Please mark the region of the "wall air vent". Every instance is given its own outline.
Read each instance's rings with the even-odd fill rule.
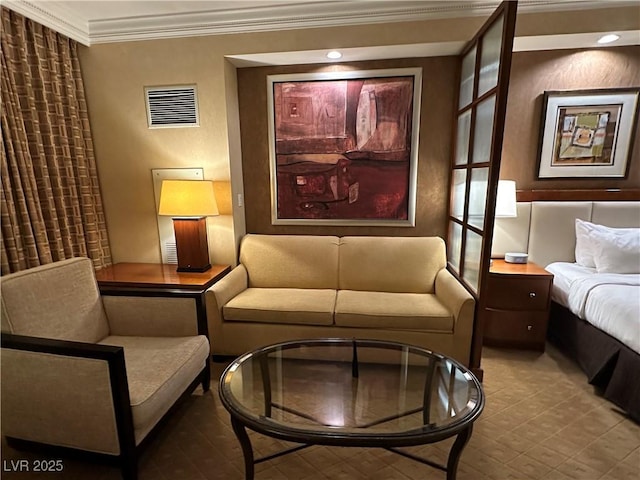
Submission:
[[[145,87],[145,93],[148,122],[149,128],[167,128],[199,126],[199,118],[197,104],[197,94],[195,86],[176,86],[172,87]]]

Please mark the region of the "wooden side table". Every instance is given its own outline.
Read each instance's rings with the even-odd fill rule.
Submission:
[[[176,272],[177,265],[138,263],[118,263],[95,272],[101,295],[142,296],[193,298],[196,304],[198,334],[208,336],[208,328],[204,294],[206,290],[230,271],[231,267],[227,265],[213,265],[208,271],[200,273],[194,272]]]
[[[493,260],[488,277],[488,292],[487,307],[484,313],[485,317],[483,344],[491,346],[529,348],[544,351],[550,307],[553,275],[534,263],[518,264],[507,263],[503,260]]]

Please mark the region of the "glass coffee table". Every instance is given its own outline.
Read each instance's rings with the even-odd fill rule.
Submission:
[[[480,383],[470,371],[457,361],[424,349],[399,343],[370,340],[332,339],[318,339],[283,343],[262,348],[241,356],[226,368],[218,385],[221,401],[230,414],[233,429],[242,447],[247,480],[254,478],[254,465],[314,445],[357,447],[381,447],[446,472],[448,480],[455,480],[460,454],[471,436],[473,423],[483,411],[484,395]],[[255,460],[247,429],[278,439],[301,444]],[[456,436],[445,466],[398,448],[433,443]]]

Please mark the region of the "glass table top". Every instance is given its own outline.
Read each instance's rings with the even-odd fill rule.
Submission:
[[[226,408],[250,426],[303,435],[339,435],[349,437],[403,437],[448,434],[467,426],[478,417],[484,405],[484,397],[480,383],[472,373],[457,361],[423,349],[398,343],[368,340],[332,339],[287,342],[244,354],[227,367],[220,380],[220,397]]]

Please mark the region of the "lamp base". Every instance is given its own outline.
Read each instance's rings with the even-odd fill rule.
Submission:
[[[174,229],[175,233],[178,265],[177,272],[204,272],[211,268],[209,256],[206,226],[206,217],[199,218],[173,218]]]
[[[209,264],[203,267],[201,267],[194,268],[194,267],[179,267],[175,270],[178,272],[193,272],[202,273],[210,269],[211,268],[211,264]]]

